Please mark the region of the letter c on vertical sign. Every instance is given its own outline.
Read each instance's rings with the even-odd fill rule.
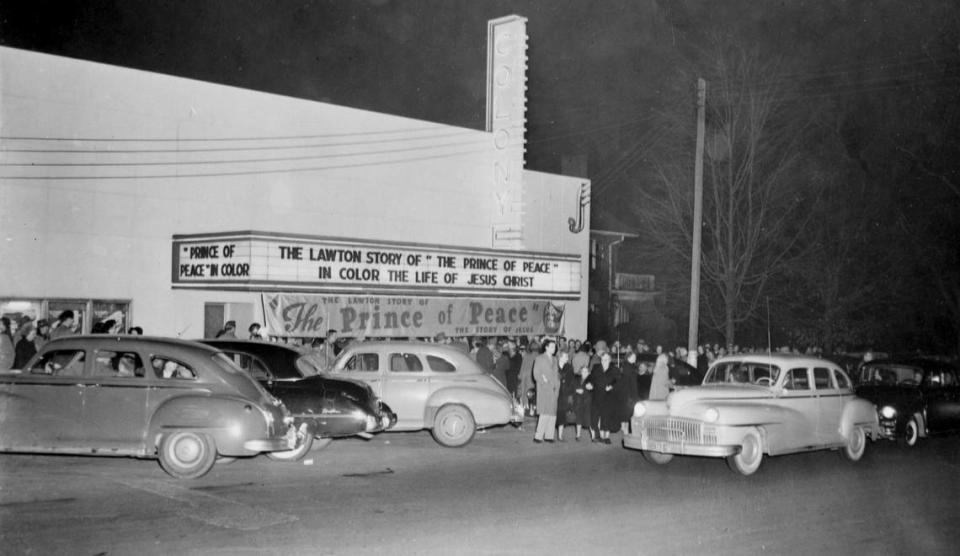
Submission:
[[[496,52],[503,55],[508,54],[510,51],[511,34],[507,32],[505,32],[498,36],[495,40],[494,47]]]

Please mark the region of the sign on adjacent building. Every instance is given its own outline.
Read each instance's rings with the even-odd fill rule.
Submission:
[[[581,292],[581,265],[579,255],[532,253],[412,244],[358,241],[347,239],[247,231],[173,236],[172,281],[174,288],[226,289],[252,291],[266,291],[383,294],[434,296],[481,296],[561,299],[579,299]]]

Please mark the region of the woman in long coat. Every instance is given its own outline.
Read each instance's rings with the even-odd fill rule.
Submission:
[[[575,391],[579,384],[579,380],[570,361],[570,356],[568,352],[561,352],[558,357],[559,372],[560,378],[560,386],[557,413],[558,434],[557,437],[558,441],[563,442],[563,434],[565,425],[576,425],[576,417],[574,412],[575,406]]]
[[[620,417],[621,426],[625,432],[629,422],[633,414],[634,407],[638,400],[638,380],[637,354],[631,351],[627,355],[621,370],[621,376],[616,386],[617,396],[621,412]]]
[[[536,342],[532,340],[528,348],[523,354],[520,370],[519,383],[519,390],[520,402],[529,415],[534,415],[533,406],[536,402],[528,397],[528,392],[535,387],[532,371],[534,362],[539,353],[540,345]]]
[[[619,408],[612,393],[618,377],[616,368],[611,365],[611,356],[609,352],[600,352],[600,363],[594,366],[590,375],[588,389],[593,392],[592,405],[591,427],[594,431],[594,441],[610,444],[609,436],[614,427],[619,431]]]
[[[585,426],[590,433],[592,439],[594,436],[594,432],[591,426],[592,400],[593,396],[592,391],[586,387],[589,382],[590,370],[587,366],[582,366],[577,374],[575,379],[576,383],[574,391],[574,408],[576,415],[576,441],[580,440],[582,430]]]
[[[556,430],[557,405],[560,386],[560,376],[556,358],[554,357],[557,347],[555,341],[548,340],[543,343],[543,353],[536,358],[533,365],[533,375],[536,382],[537,392],[537,404],[538,422],[533,442],[553,442]]]

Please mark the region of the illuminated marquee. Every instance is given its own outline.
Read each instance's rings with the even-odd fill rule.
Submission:
[[[264,232],[229,233],[173,236],[173,288],[235,289],[239,290],[341,293],[438,295],[471,296],[477,295],[561,299],[579,299],[581,290],[580,255],[568,255],[487,250],[408,244],[363,242],[348,239],[276,234]]]

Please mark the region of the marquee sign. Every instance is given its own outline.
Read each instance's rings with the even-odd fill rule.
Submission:
[[[250,231],[173,236],[172,281],[174,288],[230,289],[256,291],[386,294],[433,296],[484,296],[564,299],[579,299],[581,295],[581,265],[579,255],[550,254],[380,242]]]
[[[266,332],[271,335],[289,337],[323,337],[329,329],[334,329],[347,336],[384,337],[432,337],[441,332],[451,336],[563,335],[565,330],[565,303],[546,300],[461,298],[433,298],[406,296],[342,295],[262,293],[262,302]]]

